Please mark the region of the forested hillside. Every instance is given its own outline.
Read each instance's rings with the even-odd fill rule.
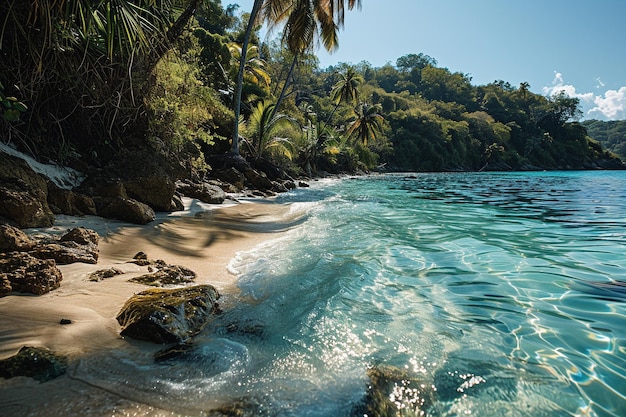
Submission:
[[[603,147],[619,156],[622,160],[626,160],[626,121],[611,121],[587,120],[582,123],[588,131],[589,136],[601,143]]]
[[[410,53],[378,69],[365,62],[320,69],[313,51],[318,43],[330,50],[337,46],[337,29],[343,25],[343,14],[324,15],[320,5],[314,11],[292,3],[284,10],[260,10],[257,25],[248,25],[249,14],[233,5],[224,7],[219,0],[181,0],[166,2],[135,0],[109,10],[106,2],[78,1],[65,8],[55,3],[43,3],[38,7],[25,0],[0,4],[0,14],[6,17],[0,33],[0,93],[3,104],[0,131],[0,140],[14,145],[42,159],[83,166],[102,166],[130,149],[145,149],[186,171],[210,176],[212,156],[235,152],[257,166],[269,162],[299,176],[323,172],[350,172],[380,168],[407,171],[620,168],[622,163],[589,136],[585,124],[577,123],[581,115],[578,99],[559,94],[548,98],[534,93],[526,82],[516,87],[502,80],[476,87],[468,74],[448,71],[427,55]],[[261,21],[277,27],[275,40],[258,38]],[[236,103],[241,86],[241,115]]]

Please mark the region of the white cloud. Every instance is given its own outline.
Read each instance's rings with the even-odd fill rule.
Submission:
[[[591,92],[587,93],[578,93],[573,85],[565,83],[562,73],[555,71],[555,76],[551,86],[547,86],[542,89],[543,93],[548,96],[552,96],[561,92],[565,92],[567,96],[580,99],[581,101],[590,102],[590,103],[594,101],[594,93]]]
[[[604,94],[604,96],[596,96],[594,99],[595,106],[586,113],[588,114],[594,114],[601,118],[602,116],[610,120],[619,120],[626,119],[626,87],[622,87],[618,90],[607,90]]]

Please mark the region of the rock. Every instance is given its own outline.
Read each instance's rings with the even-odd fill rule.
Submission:
[[[32,187],[20,180],[16,180],[12,183],[4,182],[0,187],[0,216],[5,218],[15,223],[21,228],[44,227],[49,227],[53,225],[55,218],[47,203],[47,197],[45,193],[42,189]]]
[[[299,181],[298,183],[298,187],[305,188],[309,187],[310,185],[307,183],[303,181]]]
[[[258,401],[252,398],[241,398],[233,400],[230,404],[224,405],[212,410],[209,410],[206,415],[208,417],[253,417],[262,415],[262,411],[265,407]]]
[[[147,205],[131,198],[118,198],[102,201],[101,208],[98,208],[98,215],[107,218],[115,219],[136,224],[147,224],[155,220],[156,216],[154,210]]]
[[[17,228],[0,222],[0,252],[22,251],[26,251],[32,248],[35,244],[24,232]]]
[[[229,167],[217,173],[217,177],[222,180],[234,186],[237,191],[243,190],[245,181],[246,178],[242,172],[233,167]]]
[[[283,186],[289,190],[292,190],[298,188],[293,180],[284,180],[282,184],[283,184]]]
[[[437,396],[440,401],[454,401],[460,398],[471,396],[482,396],[495,400],[512,401],[517,397],[519,384],[518,375],[510,369],[494,361],[486,361],[478,359],[470,359],[464,356],[474,355],[480,358],[480,353],[468,351],[463,352],[463,356],[450,355],[441,368],[437,369],[434,375],[434,383],[437,388]]]
[[[109,168],[110,172],[115,172],[121,178],[129,197],[148,205],[157,211],[172,211],[171,203],[176,188],[174,178],[181,173],[175,171],[182,169],[176,164],[174,159],[157,151],[143,148],[142,149],[132,150],[120,156]]]
[[[0,151],[0,182],[8,181],[13,183],[18,182],[24,184],[28,187],[34,189],[39,189],[43,191],[47,190],[46,179],[31,168],[25,160]]]
[[[96,205],[92,197],[79,193],[74,193],[74,201],[76,210],[86,215],[97,215]]]
[[[90,197],[104,199],[129,198],[124,185],[120,179],[107,177],[100,173],[96,172],[86,178],[80,186],[75,190]]]
[[[17,354],[9,358],[0,361],[0,376],[6,379],[21,376],[30,377],[41,382],[45,382],[67,373],[68,363],[67,357],[57,355],[48,349],[41,347],[28,347],[26,346],[21,348]]]
[[[88,279],[91,281],[98,282],[104,279],[110,278],[119,275],[124,274],[124,272],[117,268],[110,268],[98,270],[89,274]]]
[[[11,282],[9,279],[8,275],[4,273],[0,273],[0,297],[3,297],[10,294],[12,291],[12,287]]]
[[[172,198],[171,205],[172,210],[175,211],[183,211],[185,208],[184,204],[180,195],[175,194]]]
[[[351,416],[355,417],[364,415],[382,417],[417,416],[426,415],[426,410],[435,402],[435,390],[431,384],[426,384],[421,380],[411,375],[405,370],[391,366],[377,365],[367,371],[367,375],[369,379],[366,395],[362,403],[355,407],[352,411]]]
[[[177,191],[183,195],[191,198],[195,198],[203,202],[210,204],[222,204],[226,197],[225,192],[218,186],[210,184],[206,182],[196,183],[186,180],[188,181],[179,181],[176,183]]]
[[[38,259],[27,253],[21,252],[10,252],[12,253],[0,254],[0,287],[1,289],[0,296],[4,296],[12,292],[30,293],[39,295],[44,294],[59,287],[62,279],[62,273],[56,266],[56,262],[51,259]]]
[[[246,178],[252,185],[254,187],[259,190],[264,191],[273,189],[274,183],[268,178],[266,174],[260,171],[250,168],[243,172]]]
[[[285,184],[280,182],[274,181],[273,184],[273,190],[280,193],[283,193],[288,191],[288,189],[285,185]]]
[[[77,243],[81,245],[97,245],[99,240],[99,235],[93,230],[82,227],[78,227],[70,230],[70,231],[61,237],[60,242],[73,242]]]
[[[136,294],[127,301],[118,315],[117,320],[122,327],[121,336],[163,344],[170,343],[182,343],[199,332],[208,323],[211,315],[219,311],[217,300],[220,295],[214,287],[209,285],[196,286],[176,289],[152,289]]]
[[[130,279],[129,281],[143,284],[153,286],[178,285],[193,282],[196,277],[196,273],[184,267],[175,265],[161,265],[156,267],[157,271],[146,274]]]
[[[96,209],[95,204],[92,198],[83,194],[77,193],[73,191],[59,188],[50,180],[47,185],[48,194],[47,199],[48,204],[55,214],[63,214],[76,216],[91,215],[96,215]]]
[[[40,259],[53,259],[59,264],[69,264],[79,262],[92,264],[96,264],[99,256],[98,244],[99,236],[95,231],[82,227],[71,230],[56,241],[52,240],[44,241],[33,248],[30,252],[31,255]]]
[[[51,259],[62,265],[66,265],[79,262],[90,264],[96,264],[98,259],[99,252],[97,246],[81,245],[74,242],[65,242],[63,243],[52,243],[39,246],[30,252],[31,255],[40,259]]]
[[[129,195],[139,201],[148,205],[157,211],[161,211],[168,212],[173,210],[172,201],[176,187],[174,183],[168,175],[156,173],[149,174],[151,175],[136,177],[123,181]]]

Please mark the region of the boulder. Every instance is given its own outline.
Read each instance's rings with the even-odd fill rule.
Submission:
[[[175,157],[164,154],[158,150],[142,147],[137,149],[125,151],[119,154],[118,159],[107,166],[106,171],[119,176],[127,192],[129,197],[148,205],[156,211],[172,211],[171,203],[175,190],[175,178],[181,174],[182,168]]]
[[[274,182],[271,181],[266,174],[260,171],[250,168],[244,172],[245,177],[252,185],[254,187],[259,190],[263,191],[270,190],[274,188]]]
[[[107,199],[123,198],[125,199],[129,197],[125,187],[121,179],[108,177],[98,171],[89,175],[75,191],[94,198]]]
[[[0,216],[16,224],[21,228],[45,227],[49,227],[53,225],[55,219],[54,214],[50,209],[47,202],[47,197],[44,190],[30,185],[19,179],[14,179],[0,182]]]
[[[172,201],[176,187],[175,183],[167,174],[158,172],[152,172],[124,180],[124,185],[130,197],[148,205],[157,211],[169,212],[175,209],[172,205]]]
[[[41,169],[43,165],[34,161],[28,162],[24,159],[0,151],[0,215],[15,223],[21,228],[38,227],[50,227],[54,221],[54,212],[48,203],[48,181],[56,189],[60,189],[44,175],[49,175],[58,179],[52,172],[43,175],[38,172],[47,172]]]
[[[206,182],[196,183],[188,180],[186,181],[179,181],[176,183],[177,191],[181,194],[188,197],[197,199],[208,204],[222,204],[226,198],[226,194],[219,186],[210,184]]]
[[[64,265],[80,262],[90,264],[96,264],[98,259],[98,250],[97,246],[83,245],[78,244],[75,242],[65,242],[61,243],[55,243],[43,244],[38,246],[30,252],[31,255],[42,260],[50,259],[56,261],[57,264]]]
[[[49,349],[42,347],[33,347],[23,346],[16,355],[0,361],[0,376],[7,379],[19,376],[23,376],[30,377],[40,382],[45,382],[67,373],[68,361],[67,357],[57,355]]]
[[[20,229],[4,223],[0,223],[0,252],[26,251],[32,248],[35,243]]]
[[[99,241],[99,237],[98,233],[93,230],[82,227],[78,227],[70,230],[64,235],[60,239],[61,242],[73,242],[77,243],[81,245],[93,245],[97,246]]]
[[[118,197],[118,198],[102,200],[96,199],[96,202],[99,207],[98,210],[98,215],[107,218],[115,219],[136,224],[147,224],[155,220],[156,216],[154,210],[147,205],[131,198],[124,198]]]
[[[0,287],[1,289],[0,296],[5,296],[12,292],[30,293],[39,295],[44,294],[59,287],[62,279],[62,273],[56,266],[56,262],[52,259],[38,259],[25,252],[9,252],[11,253],[0,254]]]
[[[217,175],[218,178],[230,184],[238,191],[243,190],[246,178],[242,172],[237,169],[233,167],[230,167],[225,169],[218,172]]]
[[[95,204],[92,198],[83,194],[69,190],[60,188],[51,181],[49,181],[47,185],[48,194],[47,199],[48,205],[55,214],[62,214],[75,216],[92,215],[96,215],[96,209]]]
[[[202,330],[213,314],[219,311],[217,301],[220,296],[216,289],[210,284],[176,289],[152,289],[138,293],[129,299],[125,304],[117,317],[118,322],[122,327],[121,336],[163,344],[170,343],[182,343]]]
[[[56,241],[43,242],[30,251],[31,255],[40,259],[53,259],[59,264],[69,264],[77,262],[96,264],[99,256],[98,244],[99,236],[95,231],[81,227],[71,230]]]

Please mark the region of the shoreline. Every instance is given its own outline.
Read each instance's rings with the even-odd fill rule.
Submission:
[[[82,356],[117,347],[129,343],[119,336],[120,327],[115,318],[126,301],[136,293],[152,287],[127,281],[131,278],[146,273],[148,269],[128,262],[141,250],[151,259],[162,259],[168,264],[184,266],[198,274],[192,285],[212,284],[226,300],[237,297],[237,274],[228,267],[238,252],[249,251],[260,245],[277,237],[296,223],[299,219],[289,218],[289,205],[258,200],[244,201],[223,206],[197,207],[171,215],[144,226],[91,219],[66,217],[51,229],[60,230],[82,226],[96,230],[100,235],[98,264],[78,263],[58,266],[64,275],[59,288],[41,296],[20,294],[0,297],[0,360],[12,356],[23,346],[44,346],[59,354],[68,356],[71,361]],[[90,281],[88,277],[90,273],[112,267],[120,269],[125,273],[97,282]],[[71,320],[71,325],[60,325],[62,319]],[[194,200],[189,200],[190,207],[198,203]],[[43,233],[43,229],[34,233]]]

